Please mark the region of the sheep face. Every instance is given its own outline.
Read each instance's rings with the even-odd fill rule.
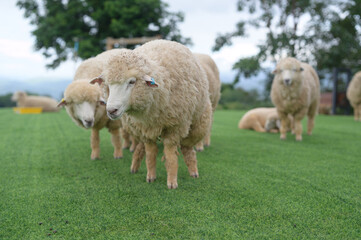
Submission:
[[[281,60],[277,66],[276,70],[272,71],[276,76],[275,80],[279,82],[278,83],[287,87],[292,87],[290,86],[299,84],[302,79],[301,75],[303,70],[299,61],[293,58],[286,58],[282,60]]]
[[[93,127],[96,122],[105,114],[105,106],[106,104],[101,95],[102,94],[101,90],[99,86],[89,84],[88,80],[79,80],[70,84],[67,88],[64,93],[64,99],[57,106],[65,106],[67,113],[78,126],[83,127],[87,129]]]
[[[12,95],[11,100],[15,102],[22,98],[26,96],[26,93],[21,91],[18,91],[16,92]]]

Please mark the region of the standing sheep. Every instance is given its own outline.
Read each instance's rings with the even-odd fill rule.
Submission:
[[[64,93],[64,99],[59,104],[59,106],[65,106],[67,113],[77,125],[86,129],[92,128],[91,137],[91,149],[92,147],[91,159],[95,160],[100,158],[100,141],[99,132],[102,128],[107,127],[112,136],[112,143],[114,147],[114,152],[113,156],[117,159],[123,157],[121,138],[120,136],[121,120],[111,121],[106,114],[105,103],[104,98],[107,98],[108,90],[105,86],[101,88],[101,86],[89,84],[90,80],[100,75],[103,68],[103,64],[106,54],[103,54],[101,57],[91,58],[84,61],[78,68],[73,81],[66,89]],[[108,51],[107,54],[111,55],[113,51]]]
[[[361,121],[361,71],[360,71],[355,74],[350,83],[347,90],[347,97],[352,106],[354,110],[354,117],[355,121]]]
[[[221,84],[218,67],[217,66],[213,60],[209,55],[197,53],[194,53],[194,55],[199,62],[206,74],[209,85],[209,95],[212,106],[212,120],[213,118],[213,114],[218,104],[220,97]],[[211,136],[211,126],[205,138],[196,145],[196,150],[199,151],[203,151],[205,145],[206,147],[210,146]]]
[[[57,106],[57,102],[56,100],[49,97],[39,96],[28,96],[25,92],[21,91],[16,91],[13,95],[11,99],[12,101],[17,102],[17,106],[20,107],[41,107],[43,112],[57,112],[60,110]]]
[[[293,115],[295,131],[297,141],[302,141],[302,126],[301,121],[306,114],[308,117],[308,128],[307,133],[311,136],[314,125],[314,118],[317,113],[320,100],[320,85],[318,76],[315,70],[310,65],[301,62],[294,58],[288,57],[280,61],[273,72],[275,76],[273,80],[271,91],[271,97],[272,101],[276,107],[281,120],[280,137],[282,139],[286,139],[286,135],[288,119],[288,114]]]
[[[124,50],[108,60],[102,77],[92,82],[104,82],[109,85],[110,92],[107,105],[108,116],[112,119],[116,119],[123,115],[126,123],[136,137],[145,144],[145,149],[147,169],[147,182],[153,182],[156,178],[156,171],[157,139],[162,139],[164,146],[164,154],[167,173],[167,185],[170,190],[178,187],[177,178],[178,165],[177,148],[180,147],[191,177],[199,177],[198,172],[196,154],[194,147],[208,132],[211,122],[212,109],[208,92],[208,83],[204,72],[188,48],[178,43],[164,40],[156,40],[147,43],[133,50]],[[132,169],[135,173],[138,169]]]

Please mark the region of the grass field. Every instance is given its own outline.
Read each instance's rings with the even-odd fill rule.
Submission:
[[[279,141],[279,134],[267,134],[237,129],[237,123],[244,112],[232,111],[216,111],[213,129],[212,146],[198,155],[199,180],[189,177],[184,161],[180,158],[178,177],[179,189],[167,190],[166,171],[159,153],[157,169],[157,180],[153,183],[146,183],[146,169],[144,161],[138,174],[130,175],[131,154],[126,149],[123,159],[113,160],[109,133],[103,129],[101,133],[102,160],[90,161],[89,131],[77,128],[64,111],[53,114],[27,115],[14,114],[11,109],[0,109],[0,239],[220,239],[361,239],[361,123],[354,122],[352,117],[318,116],[313,137],[304,134],[303,142],[296,142],[291,134],[286,141]]]

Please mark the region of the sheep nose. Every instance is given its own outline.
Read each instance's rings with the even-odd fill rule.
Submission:
[[[112,115],[116,113],[118,109],[114,108],[107,110],[109,114],[113,114]]]
[[[290,83],[290,79],[286,79],[284,80],[286,84],[289,84]]]
[[[91,120],[83,120],[85,121],[87,125],[91,125],[93,121]]]

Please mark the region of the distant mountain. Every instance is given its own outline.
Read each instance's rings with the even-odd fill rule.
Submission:
[[[37,94],[42,95],[49,95],[54,98],[58,100],[62,98],[64,90],[71,82],[71,80],[44,81],[22,81],[11,79],[5,81],[3,77],[0,81],[0,96],[8,93],[12,93],[16,91],[26,91]]]

